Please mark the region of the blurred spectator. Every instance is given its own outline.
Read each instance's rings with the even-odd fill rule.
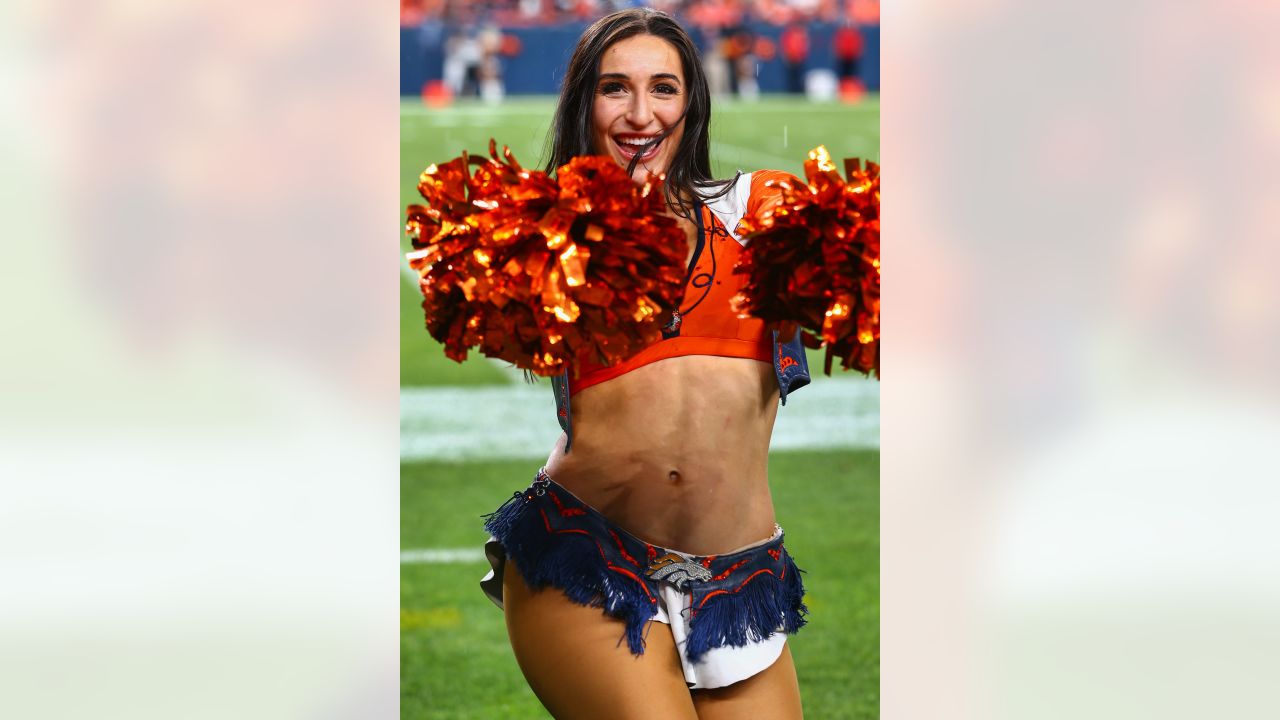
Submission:
[[[711,91],[715,96],[722,96],[728,93],[736,93],[737,84],[736,69],[730,56],[729,29],[740,25],[743,20],[741,4],[728,0],[711,0],[704,2],[671,3],[673,11],[696,29],[703,44],[702,48],[703,60]]]
[[[858,61],[863,52],[863,40],[861,34],[856,26],[846,22],[837,29],[833,37],[834,54],[837,65],[837,73],[842,84],[850,81],[860,88],[860,82],[858,70]]]
[[[804,72],[810,49],[809,42],[809,37],[804,25],[800,23],[792,23],[783,32],[780,39],[781,53],[787,68],[787,92],[795,94],[804,93]]]
[[[729,79],[731,93],[744,99],[751,100],[758,99],[759,91],[756,75],[757,64],[754,49],[754,35],[747,27],[741,25],[730,29],[722,44],[722,50],[730,69]]]
[[[847,20],[856,25],[871,26],[880,24],[880,0],[846,0]]]
[[[400,27],[418,27],[427,17],[422,0],[401,0],[400,13]]]
[[[723,30],[741,25],[744,20],[744,10],[743,3],[736,0],[706,0],[702,2],[688,3],[681,14],[698,27],[705,28],[713,27]]]
[[[517,4],[520,22],[536,23],[545,21],[553,17],[549,3],[545,0],[520,0]]]
[[[481,50],[479,42],[471,28],[463,26],[457,28],[456,32],[449,37],[445,44],[445,53],[443,69],[443,80],[453,96],[480,95],[479,80],[479,67],[481,60]]]
[[[505,93],[502,81],[501,64],[498,56],[503,50],[504,38],[501,32],[496,26],[488,25],[480,31],[476,41],[481,55],[477,64],[477,81],[479,95],[487,102],[499,102]]]
[[[512,35],[504,35],[496,25],[488,24],[479,29],[469,26],[458,26],[445,43],[445,53],[443,69],[443,82],[452,96],[479,96],[487,101],[494,102],[501,100],[505,93],[502,77],[502,66],[500,55],[513,56],[520,54],[521,44],[518,38]]]

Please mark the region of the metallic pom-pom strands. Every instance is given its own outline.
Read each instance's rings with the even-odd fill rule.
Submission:
[[[833,358],[840,359],[841,367],[879,376],[880,322],[880,282],[879,165],[850,158],[844,162],[847,178],[842,178],[825,147],[820,146],[811,151],[804,165],[808,184],[795,187],[786,182],[778,183],[782,202],[759,218],[742,220],[750,241],[735,272],[747,274],[747,283],[733,302],[738,311],[766,320],[789,337],[797,325],[803,329],[807,346],[827,346],[825,371],[830,374]]]
[[[415,250],[407,255],[411,267],[419,272],[427,330],[443,346],[447,356],[461,363],[472,348],[543,376],[555,375],[583,361],[612,365],[659,340],[683,289],[684,235],[673,218],[666,214],[658,183],[638,185],[608,157],[579,157],[558,169],[555,177],[522,168],[505,146],[500,159],[491,139],[488,158],[464,155],[422,172],[418,188],[427,204],[408,206],[406,229]]]

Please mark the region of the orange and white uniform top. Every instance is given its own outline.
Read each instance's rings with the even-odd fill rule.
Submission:
[[[733,272],[747,241],[741,236],[739,224],[744,217],[758,218],[781,202],[781,192],[776,183],[786,180],[794,187],[804,184],[791,174],[779,171],[763,170],[740,175],[730,190],[722,196],[696,204],[694,217],[698,229],[696,245],[688,267],[683,298],[671,322],[664,330],[662,339],[622,362],[610,367],[585,363],[568,374],[568,393],[572,395],[587,387],[607,381],[642,366],[663,359],[687,355],[706,355],[748,358],[776,363],[773,335],[765,332],[764,322],[755,318],[739,318],[730,305],[731,300],[741,289],[747,277]]]

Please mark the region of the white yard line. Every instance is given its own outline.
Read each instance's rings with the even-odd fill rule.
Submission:
[[[476,387],[402,388],[400,398],[400,456],[402,461],[489,459],[545,459],[561,432],[555,416],[555,408],[549,381],[543,380],[536,384]],[[871,379],[817,377],[813,384],[796,392],[779,411],[771,446],[773,450],[879,448],[879,384]]]
[[[441,548],[409,549],[400,551],[400,564],[454,564],[483,562],[485,558],[483,547],[465,547],[463,548]]]

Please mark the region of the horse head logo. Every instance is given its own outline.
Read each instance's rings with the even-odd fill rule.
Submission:
[[[669,553],[657,558],[648,566],[647,576],[656,581],[664,581],[670,583],[679,590],[683,590],[685,585],[691,581],[706,581],[712,578],[710,571],[701,565],[674,553]]]

